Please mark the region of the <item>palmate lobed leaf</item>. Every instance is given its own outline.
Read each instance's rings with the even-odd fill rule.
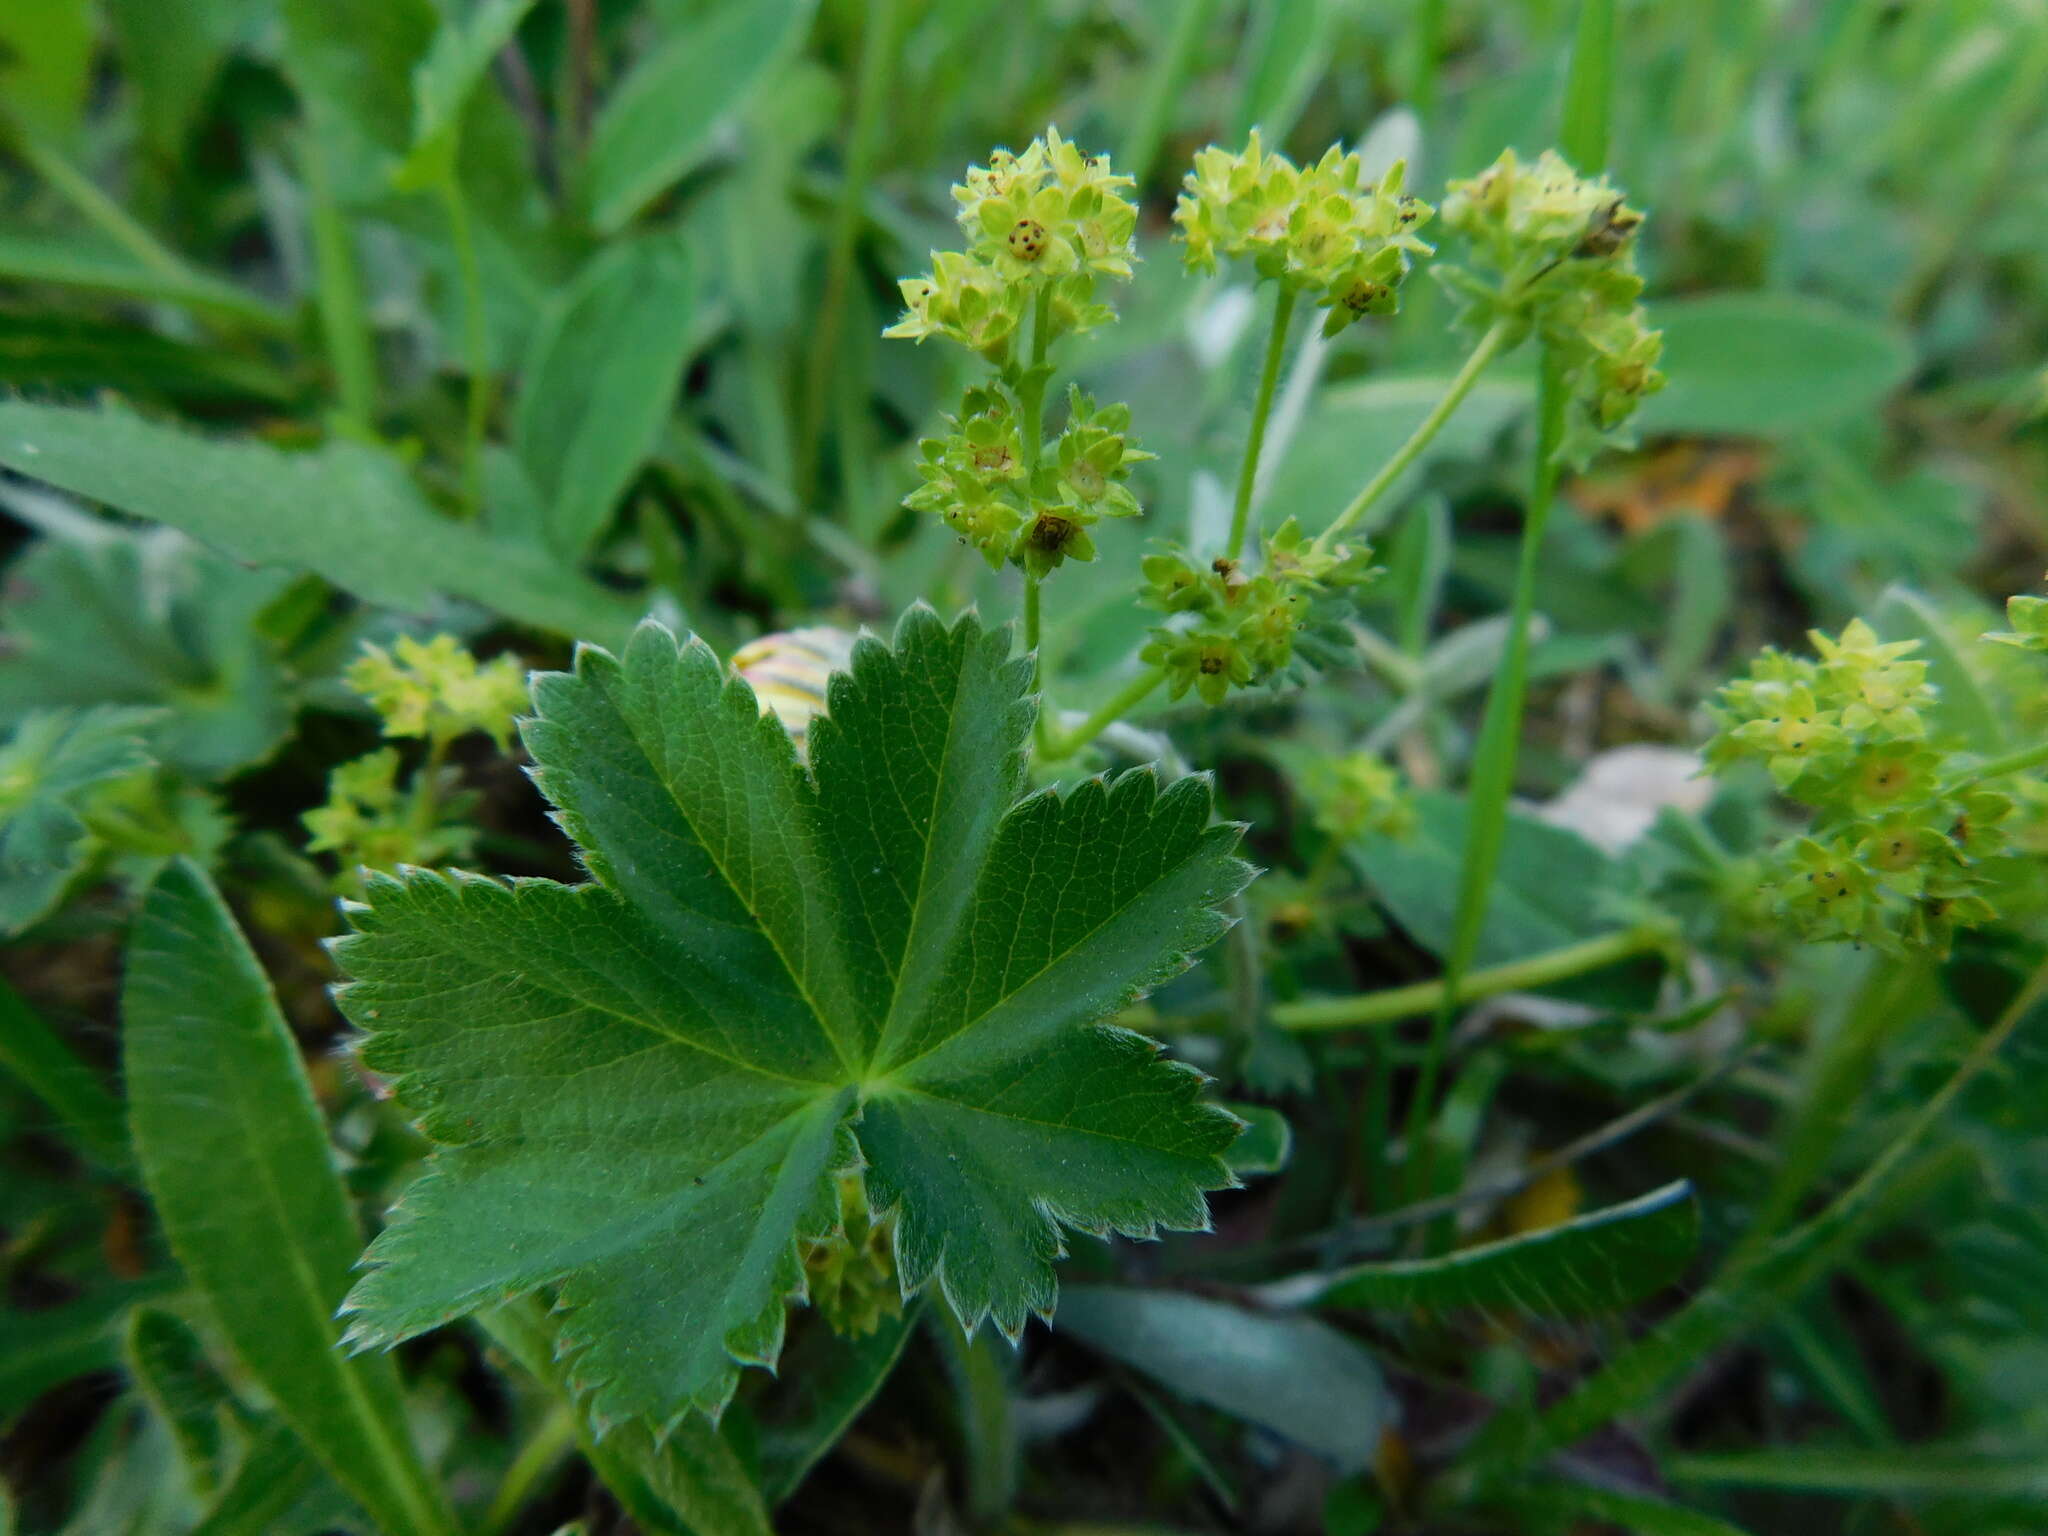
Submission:
[[[1200,1075],[1103,1019],[1181,968],[1228,925],[1218,909],[1252,873],[1234,854],[1240,828],[1213,824],[1205,779],[1160,784],[1149,770],[1019,799],[1033,714],[1028,661],[1009,658],[1010,635],[913,609],[890,644],[863,640],[811,732],[808,772],[781,729],[703,645],[644,624],[620,658],[586,647],[573,673],[538,676],[525,738],[546,792],[595,879],[580,886],[410,872],[377,880],[335,952],[351,980],[339,993],[371,1069],[386,1074],[440,1148],[398,1209],[346,1306],[355,1343],[390,1344],[509,1295],[555,1285],[570,1376],[600,1421],[720,1410],[743,1364],[774,1361],[788,1301],[804,1292],[798,1244],[836,1223],[835,1171],[864,1164],[871,1202],[896,1214],[896,1259],[906,1293],[934,1280],[963,1322],[1015,1330],[1052,1307],[1062,1228],[1134,1235],[1206,1225],[1205,1191],[1233,1182],[1223,1158],[1240,1122],[1199,1099]]]

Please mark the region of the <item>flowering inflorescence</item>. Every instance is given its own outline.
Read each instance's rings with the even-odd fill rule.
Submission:
[[[444,742],[476,730],[489,735],[502,751],[509,747],[513,719],[526,703],[525,673],[515,657],[505,656],[482,664],[451,635],[440,634],[425,642],[401,635],[390,652],[371,643],[348,669],[344,680],[382,716],[387,737],[425,737],[431,742]]]
[[[1178,546],[1168,546],[1142,560],[1145,587],[1140,600],[1170,616],[1188,617],[1153,630],[1140,658],[1164,671],[1170,696],[1177,698],[1192,690],[1213,706],[1233,688],[1259,685],[1286,671],[1294,661],[1301,636],[1336,624],[1349,613],[1351,594],[1378,574],[1367,547],[1338,545],[1323,551],[1305,539],[1293,519],[1262,541],[1263,562],[1257,571],[1224,557],[1205,563]]]
[[[408,863],[432,867],[469,858],[478,834],[470,819],[478,797],[461,789],[459,773],[442,760],[450,743],[474,731],[489,736],[501,751],[509,749],[515,716],[526,704],[525,671],[510,655],[483,664],[453,637],[442,633],[425,642],[403,635],[391,650],[369,644],[343,676],[379,713],[386,738],[424,738],[428,744],[426,761],[406,779],[399,751],[389,745],[337,767],[330,776],[328,801],[304,815],[309,851],[336,854],[342,869],[341,887],[354,891],[362,868],[389,870]]]
[[[953,189],[958,221],[968,243],[964,252],[934,252],[932,272],[900,282],[907,313],[883,335],[921,341],[930,335],[950,338],[999,366],[1008,361],[1034,304],[1043,299],[1050,336],[1088,330],[1113,318],[1113,312],[1095,296],[1098,277],[1130,278],[1137,207],[1124,194],[1133,180],[1113,173],[1107,155],[1085,156],[1053,128],[1020,154],[998,149]]]
[[[1401,840],[1411,834],[1418,823],[1415,803],[1399,772],[1374,753],[1357,751],[1338,757],[1317,759],[1303,776],[1302,788],[1312,808],[1315,826],[1332,839],[1344,843],[1367,833]]]
[[[918,468],[922,483],[905,501],[912,508],[934,512],[964,540],[979,549],[992,569],[1011,561],[1040,577],[1068,559],[1093,560],[1096,551],[1088,531],[1099,519],[1137,516],[1142,509],[1127,483],[1132,466],[1154,456],[1137,448],[1128,435],[1129,409],[1120,403],[1100,407],[1077,387],[1070,388],[1068,418],[1050,453],[1041,453],[1036,468],[1026,466],[1020,414],[1010,395],[995,384],[970,388],[946,435],[923,440]]]
[[[1309,296],[1328,312],[1324,333],[1333,334],[1364,315],[1394,313],[1412,259],[1433,253],[1417,232],[1435,213],[1428,203],[1403,191],[1405,166],[1397,161],[1377,182],[1368,182],[1360,156],[1332,146],[1316,164],[1302,169],[1280,154],[1266,151],[1257,128],[1239,153],[1212,146],[1198,153],[1174,212],[1189,269],[1214,273],[1220,258],[1249,258],[1257,275]]]
[[[1481,331],[1503,325],[1511,344],[1532,331],[1543,338],[1573,401],[1559,453],[1567,462],[1582,463],[1628,420],[1642,399],[1662,388],[1660,333],[1650,328],[1639,302],[1643,284],[1634,264],[1635,238],[1643,217],[1607,179],[1582,177],[1554,150],[1525,165],[1509,150],[1477,177],[1451,183],[1441,211],[1445,226],[1466,238],[1478,270],[1442,265],[1437,274],[1463,303],[1463,320]]]
[[[1915,641],[1883,642],[1859,619],[1833,638],[1815,631],[1813,658],[1765,650],[1745,676],[1724,686],[1714,708],[1719,728],[1705,754],[1716,771],[1743,761],[1761,761],[1782,793],[1817,813],[1813,827],[1779,847],[1770,857],[1770,897],[1801,937],[1946,952],[1956,930],[1992,920],[1985,861],[2008,850],[2014,835],[2013,797],[1976,783],[1958,762],[1959,751],[1930,732],[1929,718],[1939,697]]]

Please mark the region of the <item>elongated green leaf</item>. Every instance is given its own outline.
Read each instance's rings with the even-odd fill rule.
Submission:
[[[533,340],[514,426],[514,446],[547,504],[548,543],[566,558],[579,558],[602,530],[620,496],[652,449],[670,415],[695,332],[692,270],[685,247],[671,235],[610,246],[592,261],[565,292]]]
[[[268,326],[283,326],[286,318],[263,300],[227,283],[188,273],[167,273],[139,262],[133,255],[114,246],[73,236],[21,231],[0,232],[0,276],[12,281],[44,284],[180,304],[200,311],[226,314]]]
[[[241,1360],[316,1457],[390,1532],[437,1533],[449,1530],[449,1518],[407,1437],[399,1382],[388,1360],[347,1358],[338,1350],[334,1317],[360,1240],[297,1049],[258,962],[202,870],[182,859],[169,865],[147,895],[130,947],[123,1002],[127,1081],[138,1161],[173,1251]]]
[[[366,202],[385,194],[390,166],[410,148],[414,119],[413,72],[434,41],[437,17],[432,0],[282,0],[284,61],[344,202]]]
[[[420,874],[376,881],[335,954],[350,977],[341,1006],[368,1033],[363,1053],[442,1146],[369,1256],[372,1269],[348,1299],[352,1339],[387,1344],[516,1293],[556,1286],[569,1376],[602,1420],[720,1408],[741,1364],[776,1358],[787,1299],[804,1291],[796,1243],[836,1225],[836,1171],[862,1161],[871,1205],[896,1214],[895,1259],[907,1291],[935,1279],[960,1317],[1014,1331],[1052,1305],[1061,1225],[1097,1233],[1200,1227],[1239,1122],[1197,1101],[1200,1077],[1101,1020],[1179,969],[1226,925],[1216,908],[1247,879],[1232,827],[1211,826],[1207,784],[1140,773],[1017,801],[1031,721],[1027,666],[970,616],[949,628],[922,608],[906,616],[891,647],[864,640],[809,733],[810,772],[743,682],[728,681],[708,648],[643,624],[621,658],[585,647],[573,674],[538,677],[526,738],[541,783],[596,879],[582,887]]]
[[[1372,1356],[1348,1335],[1308,1317],[1266,1315],[1184,1293],[1087,1286],[1069,1288],[1061,1300],[1055,1324],[1106,1354],[1150,1375],[1179,1395],[1268,1428],[1326,1457],[1343,1472],[1355,1472],[1369,1465],[1385,1428],[1394,1423],[1398,1411]]]
[[[1957,736],[1974,751],[1995,756],[2010,745],[2007,728],[1969,654],[1935,606],[1912,589],[1895,585],[1883,592],[1870,618],[1886,641],[1918,640],[1921,648],[1916,654],[1928,663],[1928,679],[1939,690],[1932,714],[1938,730]]]
[[[461,117],[470,98],[484,78],[493,58],[509,43],[535,0],[482,0],[468,15],[446,15],[414,77],[415,114],[411,150],[396,174],[400,184],[418,188],[454,171]]]
[[[711,148],[715,131],[746,102],[754,84],[780,56],[797,45],[810,18],[813,0],[727,0],[707,18],[674,25],[659,45],[636,65],[606,104],[594,128],[587,167],[586,196],[591,220],[604,234],[618,231],[652,200],[703,161]]]
[[[1607,163],[1614,76],[1614,0],[1580,0],[1559,131],[1559,150],[1583,175],[1596,175]]]
[[[128,1316],[123,1355],[131,1376],[172,1435],[194,1488],[202,1493],[211,1491],[218,1477],[225,1441],[226,1413],[233,1401],[232,1393],[206,1358],[203,1347],[187,1323],[173,1313],[160,1307],[138,1306]]]
[[[290,454],[257,443],[209,440],[116,412],[10,403],[0,404],[0,465],[138,517],[175,526],[241,561],[313,571],[364,600],[408,611],[427,609],[437,592],[473,599],[511,618],[563,634],[600,638],[617,634],[630,622],[631,609],[539,548],[491,540],[476,528],[440,517],[427,505],[395,459],[359,445],[335,441],[314,452]]]
[[[79,1149],[107,1168],[124,1167],[129,1159],[125,1120],[120,1103],[100,1080],[9,985],[0,981],[0,1066],[4,1066],[56,1113]]]
[[[1812,298],[1792,294],[1724,293],[1657,302],[1651,306],[1652,322],[1664,331],[1663,367],[1669,386],[1645,402],[1635,421],[1640,432],[1780,436],[1859,417],[1876,407],[1909,373],[1914,358],[1909,340],[1893,327]]]
[[[243,355],[194,346],[134,325],[107,323],[75,315],[0,315],[0,383],[43,391],[116,390],[131,396],[160,397],[188,405],[262,405],[274,408],[294,402],[297,393],[291,381],[269,364]]]
[[[1689,1183],[1681,1180],[1633,1200],[1541,1230],[1420,1261],[1364,1264],[1275,1286],[1273,1292],[1291,1302],[1331,1307],[1465,1309],[1570,1318],[1617,1310],[1667,1287],[1681,1277],[1697,1250],[1700,1214]]]
[[[2039,1448],[1999,1455],[1937,1445],[1915,1445],[1908,1451],[1814,1446],[1674,1457],[1667,1467],[1668,1476],[1680,1484],[1741,1486],[1827,1493],[1845,1497],[1884,1497],[1888,1498],[2029,1497],[2048,1505],[2048,1456]]]

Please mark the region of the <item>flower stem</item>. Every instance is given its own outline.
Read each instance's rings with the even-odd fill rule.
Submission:
[[[1643,924],[1497,966],[1467,972],[1457,983],[1453,1006],[1511,992],[1547,985],[1659,949],[1668,941],[1668,930],[1660,925]],[[1316,1031],[1387,1025],[1434,1013],[1446,998],[1448,977],[1346,997],[1277,1004],[1270,1014],[1275,1025],[1292,1031]]]
[[[2048,761],[2048,742],[2042,742],[1989,760],[1979,765],[1950,787],[1946,793],[1956,793],[1988,780],[2026,769]]]
[[[1043,400],[1047,379],[1044,369],[1050,338],[1051,310],[1051,285],[1042,283],[1037,292],[1033,308],[1031,355],[1023,386],[1018,390],[1022,415],[1021,443],[1026,500],[1036,510],[1031,496],[1043,449]],[[1050,738],[1050,701],[1043,689],[1040,657],[1041,631],[1040,578],[1027,567],[1024,571],[1023,614],[1025,646],[1032,656],[1031,688],[1039,694],[1039,708],[1033,736],[1042,755]]]
[[[478,1528],[482,1536],[499,1536],[517,1521],[535,1487],[558,1465],[577,1441],[578,1427],[575,1412],[567,1398],[556,1400],[506,1471]]]
[[[1485,333],[1452,380],[1441,399],[1408,438],[1315,542],[1314,549],[1321,554],[1347,529],[1375,504],[1438,435],[1490,363],[1507,348],[1510,333],[1506,322],[1498,322]]]
[[[1243,549],[1250,526],[1250,514],[1262,448],[1296,299],[1295,288],[1283,282],[1279,286],[1260,381],[1241,467],[1226,554],[1229,559],[1237,559]]]
[[[1070,732],[1061,734],[1048,727],[1040,734],[1040,759],[1051,762],[1071,757],[1153,692],[1165,679],[1164,671],[1152,666],[1130,681],[1126,686],[1095,710]]]
[[[1505,837],[1527,692],[1531,627],[1539,558],[1558,483],[1556,451],[1563,434],[1569,394],[1554,355],[1545,349],[1539,381],[1535,474],[1523,527],[1505,651],[1488,694],[1468,784],[1469,815],[1451,941],[1445,960],[1446,989],[1435,1015],[1404,1132],[1409,1164],[1417,1179],[1412,1191],[1416,1199],[1429,1196],[1435,1143],[1430,1124],[1458,989],[1476,954]]]

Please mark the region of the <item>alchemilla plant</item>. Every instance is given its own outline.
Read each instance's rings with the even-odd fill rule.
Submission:
[[[1790,1490],[1934,1536],[2030,1528],[2048,1434],[2022,1365],[2039,1351],[2043,1121],[2016,1038],[2048,999],[2048,603],[2021,487],[2035,464],[2039,263],[2003,181],[2036,150],[2048,34],[1976,1],[1715,40],[1584,0],[1559,113],[1471,78],[1552,79],[1544,19],[1457,5],[1407,24],[1279,5],[1048,18],[1043,7],[539,4],[533,0],[193,3],[171,42],[145,5],[54,1],[0,27],[11,232],[0,243],[0,499],[17,542],[0,619],[1,1531],[179,1536],[768,1536],[775,1531],[1386,1533],[1766,1530]],[[1392,84],[1415,99],[1362,134],[1354,109]],[[1945,94],[1937,122],[1870,120],[1919,93]]]

